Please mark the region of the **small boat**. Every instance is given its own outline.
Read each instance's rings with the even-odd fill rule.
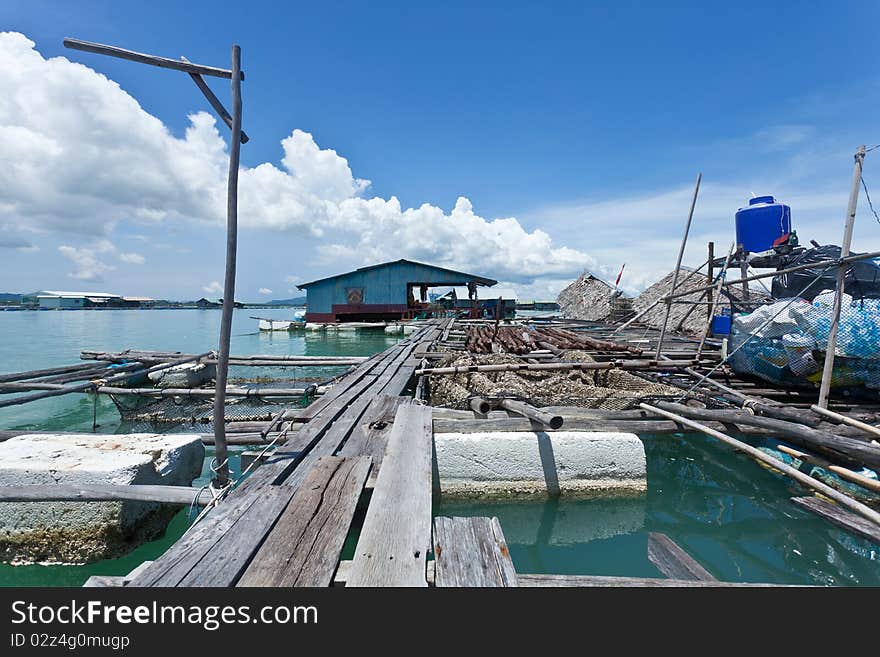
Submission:
[[[294,314],[294,318],[290,320],[283,320],[255,317],[251,318],[259,320],[259,330],[264,331],[289,331],[301,329],[305,327],[304,316],[304,311],[300,311]]]

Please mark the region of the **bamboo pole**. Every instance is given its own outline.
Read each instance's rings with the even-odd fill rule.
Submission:
[[[609,337],[617,334],[625,329],[638,320],[658,305],[664,300],[664,297],[659,297],[648,306],[640,311],[634,316],[613,330]],[[688,273],[681,283],[683,285],[692,277],[700,272],[708,263],[708,261],[703,263],[697,268]]]
[[[820,467],[836,474],[846,480],[859,485],[874,492],[880,493],[880,481],[867,477],[842,466],[836,465],[825,459],[819,456],[799,451],[784,445],[777,445],[778,450],[802,461]]]
[[[224,488],[229,480],[228,452],[225,437],[225,397],[230,349],[230,340],[234,306],[237,245],[237,204],[241,135],[242,108],[240,67],[241,51],[239,45],[232,45],[232,70],[231,81],[232,103],[232,122],[230,138],[229,170],[227,196],[227,232],[226,265],[221,323],[214,403],[213,421],[215,438],[216,488]]]
[[[785,274],[821,267],[828,267],[847,264],[880,257],[880,250],[856,255],[851,255],[837,260],[829,259],[790,267],[762,274],[756,274],[743,279],[734,280],[725,282],[722,287],[727,287],[737,285],[743,282],[750,282]],[[662,301],[667,299],[672,300],[697,293],[711,288],[714,286],[705,286],[682,292],[668,295],[660,299]]]
[[[829,410],[816,405],[811,405],[810,409],[815,413],[834,420],[839,423],[846,424],[850,426],[855,427],[880,438],[880,428]]]
[[[702,365],[697,361],[669,360],[661,363],[651,360],[643,361],[633,360],[597,362],[561,362],[539,363],[510,363],[500,364],[455,366],[431,368],[420,368],[414,372],[418,375],[442,375],[479,372],[500,372],[525,370],[530,371],[554,371],[577,370],[587,371],[596,370],[607,370],[617,368],[627,370],[676,370],[686,365]]]
[[[688,238],[694,212],[700,186],[702,173],[698,175],[685,229],[677,259],[672,281],[670,294],[674,294],[677,286],[681,264]],[[666,311],[661,328],[656,351],[655,357],[659,360],[671,310],[671,301],[666,301]]]
[[[717,287],[714,293],[713,303],[709,310],[709,318],[700,340],[697,350],[697,359],[701,356],[704,345],[711,328],[711,322],[716,312],[718,303],[721,299],[721,288],[735,247],[732,241],[728,254],[718,278]],[[712,291],[709,290],[710,298],[712,298]]]
[[[76,392],[83,392],[103,384],[123,381],[137,376],[167,369],[179,365],[198,360],[212,354],[213,352],[206,353],[188,357],[143,369],[116,375],[100,380],[100,382],[90,381],[71,386],[63,386],[57,388],[18,397],[11,399],[0,401],[0,408],[22,404],[46,398],[64,395]]]
[[[728,422],[750,426],[756,426],[776,431],[778,436],[796,444],[820,451],[836,459],[841,459],[849,463],[864,465],[874,468],[880,467],[880,447],[861,440],[836,434],[825,430],[811,427],[792,420],[766,416],[753,415],[742,410],[728,409],[717,410],[691,407],[668,402],[658,401],[654,405],[665,411],[700,420]]]
[[[500,407],[511,412],[535,421],[547,426],[554,430],[560,429],[563,425],[564,421],[563,417],[535,407],[525,402],[509,399],[502,399],[499,403]]]
[[[837,280],[833,305],[831,321],[817,405],[821,408],[827,408],[833,370],[841,310],[842,300],[845,288],[845,279],[848,268],[840,265],[837,274]],[[859,192],[859,185],[861,181],[862,164],[865,156],[865,146],[861,145],[854,156],[855,161],[850,195],[840,256],[844,258],[849,257]]]
[[[473,412],[482,415],[486,415],[490,411],[491,407],[488,401],[481,397],[474,397],[469,400],[469,406]]]
[[[12,373],[0,375],[0,383],[4,383],[32,379],[77,372],[93,369],[96,367],[96,363],[79,363],[73,365],[21,372]]]
[[[655,407],[645,403],[639,403],[641,408],[672,420],[713,437],[763,463],[787,475],[798,482],[815,490],[880,527],[880,513],[827,485],[803,473],[783,462],[757,449],[726,434],[684,417]]]

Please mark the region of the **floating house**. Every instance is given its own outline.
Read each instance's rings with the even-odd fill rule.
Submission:
[[[44,309],[73,309],[96,308],[123,308],[140,307],[154,300],[147,297],[128,297],[115,294],[100,292],[83,292],[46,290],[22,296],[22,304],[28,306]]]
[[[482,297],[477,290],[477,286],[494,286],[498,281],[481,276],[408,260],[400,260],[368,266],[353,271],[308,282],[296,286],[307,293],[307,306],[306,321],[322,323],[342,321],[393,320],[412,318],[429,311],[430,306],[428,290],[433,287],[453,287],[462,286]]]

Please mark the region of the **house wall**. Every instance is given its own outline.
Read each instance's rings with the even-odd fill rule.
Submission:
[[[466,285],[469,279],[427,266],[411,263],[393,263],[385,267],[347,273],[310,285],[307,289],[307,300],[308,314],[318,321],[331,321],[316,317],[334,313],[334,306],[349,306],[347,290],[353,288],[363,288],[363,306],[382,306],[406,309],[407,301],[407,283],[450,286]],[[364,312],[370,312],[369,308],[363,308]]]
[[[73,298],[67,297],[43,297],[39,299],[39,306],[42,308],[48,308],[52,309],[59,308],[80,308],[84,306],[85,298],[77,297]]]

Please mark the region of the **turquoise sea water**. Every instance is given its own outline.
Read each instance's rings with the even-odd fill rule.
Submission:
[[[221,313],[217,310],[109,310],[89,311],[0,312],[0,373],[24,371],[78,363],[81,350],[119,351],[128,348],[181,351],[188,353],[200,353],[216,348]],[[231,353],[236,355],[269,354],[368,356],[385,349],[400,338],[377,331],[343,333],[305,332],[287,333],[258,331],[258,322],[249,315],[280,319],[292,318],[293,309],[236,310],[232,332]],[[0,563],[0,586],[25,585],[81,585],[90,575],[125,575],[143,561],[157,557],[181,535],[191,521],[186,508],[175,516],[163,537],[137,548],[124,557],[81,566],[38,565],[14,566]],[[71,394],[0,409],[0,429],[91,431],[94,409],[93,396]],[[121,420],[115,405],[105,396],[99,396],[97,411],[98,432],[123,433],[133,429]],[[330,376],[346,368],[284,368],[283,377]],[[252,376],[279,375],[279,368],[230,368],[230,378]],[[202,478],[193,483],[201,486],[210,479],[208,466],[214,450],[208,446]],[[234,476],[239,470],[238,455],[245,447],[232,447],[230,463]]]
[[[638,500],[567,500],[479,505],[442,503],[434,510],[441,515],[498,515],[518,572],[644,576],[660,576],[647,557],[647,532],[665,532],[721,580],[880,586],[880,548],[795,507],[788,499],[807,491],[703,435],[682,436],[643,436],[648,460],[648,495]],[[80,349],[120,350],[128,347],[199,352],[215,348],[221,314],[217,310],[0,312],[0,373],[78,362]],[[236,311],[232,343],[233,354],[371,355],[396,341],[380,332],[287,334],[259,332],[250,314],[289,319],[291,310]],[[145,560],[159,556],[188,527],[187,509],[177,514],[163,537],[141,546],[122,558],[81,566],[0,566],[0,585],[79,585],[92,574],[123,575]],[[0,410],[0,429],[16,428],[90,431],[94,404],[86,395],[71,395]],[[113,403],[103,399],[98,408],[99,432],[126,432]],[[238,472],[238,448],[233,448],[232,471]]]

